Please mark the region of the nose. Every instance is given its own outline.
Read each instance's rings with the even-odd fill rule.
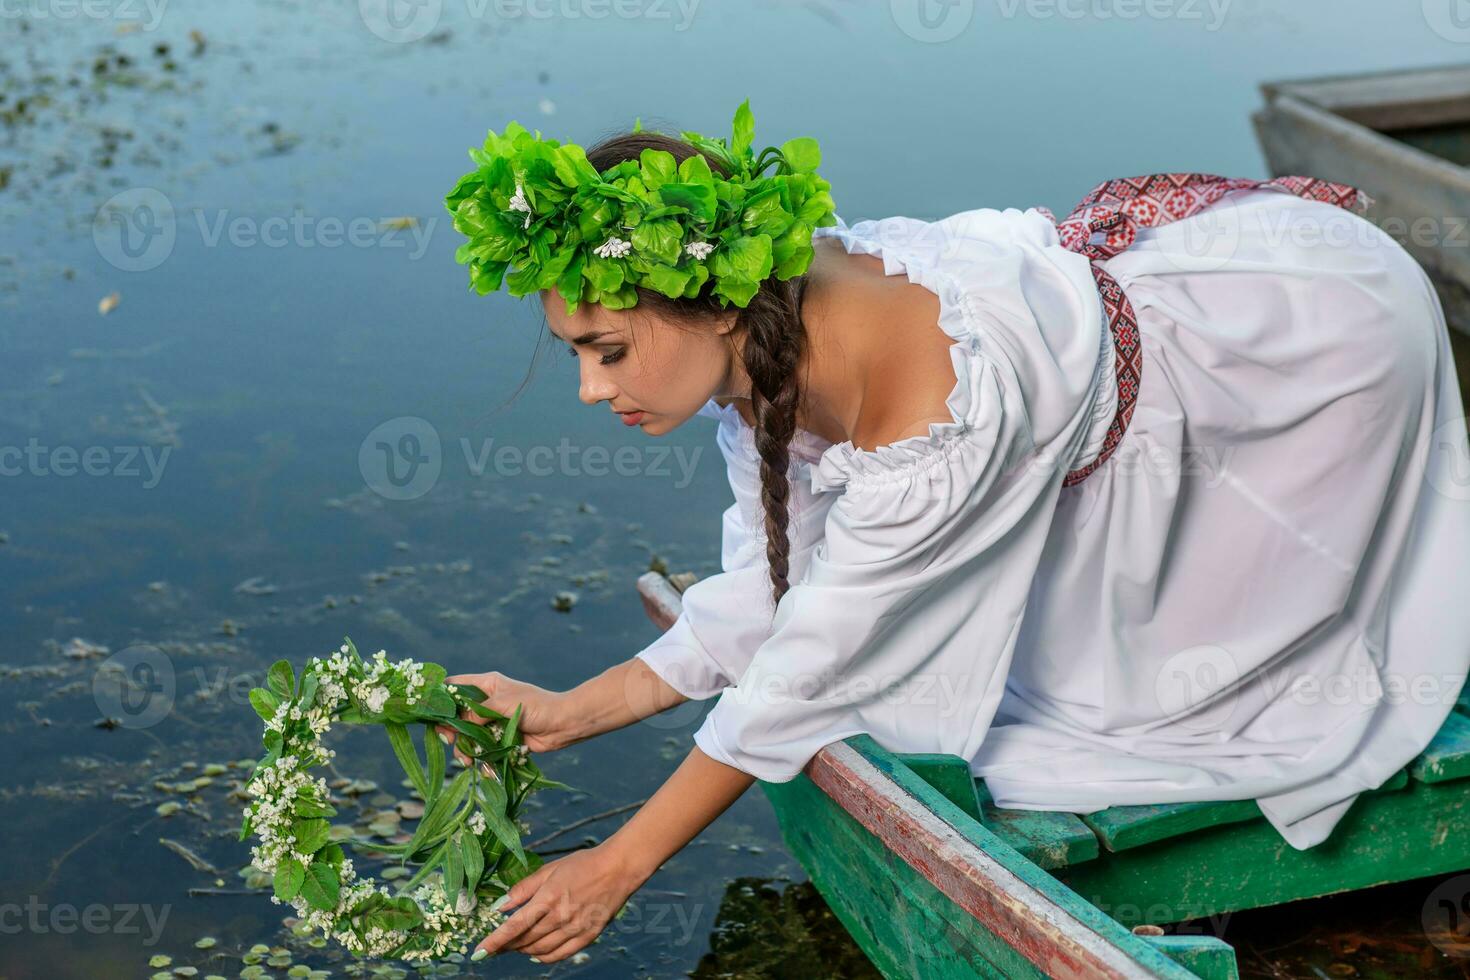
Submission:
[[[579,399],[590,406],[600,402],[613,400],[618,393],[616,387],[607,379],[600,374],[599,366],[595,364],[595,356],[579,356]]]

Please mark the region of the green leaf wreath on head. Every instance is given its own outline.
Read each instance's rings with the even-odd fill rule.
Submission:
[[[456,252],[456,261],[469,266],[471,288],[483,295],[505,286],[516,297],[554,288],[565,300],[569,317],[583,301],[621,310],[637,305],[636,286],[652,289],[670,298],[697,297],[710,279],[722,307],[745,307],[767,276],[785,281],[806,271],[814,255],[810,242],[814,228],[837,224],[829,183],[815,172],[822,158],[817,141],[804,136],[752,152],[754,123],[748,99],[737,108],[729,142],[685,130],[680,136],[699,151],[679,164],[667,151],[650,149],[599,174],[580,145],[543,138],[512,120],[501,135],[491,129],[482,147],[468,151],[479,168],[461,177],[445,200],[455,228],[469,238]],[[704,155],[718,161],[731,177],[713,173]]]

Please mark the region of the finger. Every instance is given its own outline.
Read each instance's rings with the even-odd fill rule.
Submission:
[[[534,954],[542,963],[558,961],[574,954],[590,943],[591,939],[584,933],[576,933],[560,946],[546,954]]]
[[[545,933],[536,940],[524,942],[517,948],[525,953],[543,958],[572,939],[580,935],[582,931],[574,924],[567,924]]]
[[[489,934],[477,947],[486,949],[491,956],[505,948],[513,948],[523,934],[540,920],[550,905],[533,902],[515,910],[507,920]]]
[[[529,928],[506,947],[524,952],[537,952],[531,947],[544,945],[546,939],[556,933],[562,932],[570,927],[565,917],[553,907],[537,921],[534,927]],[[564,937],[558,943],[544,947],[550,949],[564,941]]]
[[[534,872],[514,884],[493,906],[507,916],[506,920],[483,940],[475,949],[486,949],[488,953],[494,953],[531,924],[535,914],[521,915],[529,908],[528,904],[535,896],[550,869],[557,862],[552,862],[539,868]]]

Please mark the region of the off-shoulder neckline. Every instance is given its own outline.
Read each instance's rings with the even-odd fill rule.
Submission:
[[[978,350],[978,338],[967,308],[965,293],[952,276],[880,232],[880,223],[870,220],[860,221],[850,227],[839,215],[835,225],[815,228],[812,237],[836,237],[849,253],[869,254],[883,259],[885,275],[907,274],[909,281],[923,286],[938,296],[941,313],[936,325],[951,339],[950,353],[956,381],[945,401],[952,420],[928,423],[928,433],[901,438],[868,451],[848,440],[829,444],[809,473],[814,491],[839,489],[855,483],[895,480],[911,470],[940,461],[958,438],[972,429],[968,416],[970,399],[969,362]],[[903,230],[911,236],[918,219],[899,218]]]

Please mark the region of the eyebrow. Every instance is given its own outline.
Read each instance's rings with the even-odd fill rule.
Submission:
[[[592,343],[601,337],[609,335],[610,331],[589,331],[571,340],[570,343],[576,345],[586,345]]]

